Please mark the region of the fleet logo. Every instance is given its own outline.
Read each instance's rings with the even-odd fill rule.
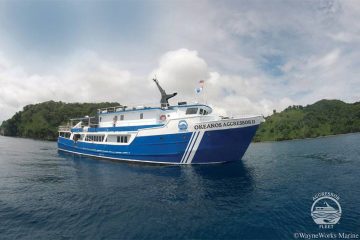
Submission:
[[[315,223],[322,229],[328,230],[329,229],[333,229],[336,224],[338,224],[342,214],[342,210],[339,201],[340,197],[336,194],[329,192],[321,192],[313,195],[313,203],[311,207],[311,215]],[[292,236],[296,239],[309,239],[307,240],[316,239],[360,239],[360,234],[353,232],[342,232],[322,231],[321,230],[317,232],[295,232]]]
[[[334,225],[338,223],[341,217],[342,211],[339,201],[340,197],[337,195],[333,193],[327,192],[320,192],[322,193],[317,193],[313,198],[313,203],[311,209],[311,215],[315,223],[319,225],[319,228],[324,229],[332,229]]]
[[[178,127],[180,131],[186,131],[188,128],[188,123],[184,120],[180,120],[178,124]]]

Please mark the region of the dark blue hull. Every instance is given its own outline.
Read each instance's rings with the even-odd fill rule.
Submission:
[[[168,164],[199,164],[216,163],[240,160],[245,153],[259,125],[246,127],[207,131],[199,133],[199,131],[162,135],[141,137],[137,137],[128,145],[113,145],[93,143],[79,141],[75,142],[69,139],[61,137],[58,138],[58,148],[63,151],[83,155],[108,159],[128,161],[133,161]]]

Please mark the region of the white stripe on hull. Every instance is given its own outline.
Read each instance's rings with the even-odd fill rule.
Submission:
[[[204,131],[200,131],[198,135],[197,139],[192,150],[190,151],[190,155],[188,159],[187,160],[186,164],[191,164],[194,157],[199,146],[204,134]]]
[[[188,144],[185,151],[183,156],[180,162],[181,163],[183,163],[184,160],[187,155],[187,152],[192,142],[193,138],[195,134],[194,133],[196,132],[192,132],[192,134]]]
[[[194,157],[202,139],[204,134],[204,131],[199,131],[193,133],[191,138],[180,163],[183,164],[191,164]]]
[[[197,135],[198,137],[199,132],[194,132],[194,135],[191,142],[189,143],[189,147],[187,151],[185,152],[185,156],[181,163],[183,164],[186,163],[187,160],[189,156],[194,145],[196,140],[197,140]]]

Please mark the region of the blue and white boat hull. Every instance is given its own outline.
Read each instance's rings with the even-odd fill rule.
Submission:
[[[243,119],[230,119],[208,122],[199,122],[188,120],[174,120],[165,125],[151,128],[138,129],[132,141],[126,145],[117,145],[111,144],[81,141],[75,141],[71,139],[63,137],[59,137],[58,142],[58,150],[81,155],[114,160],[168,164],[202,164],[217,163],[240,160],[245,153],[260,123],[264,119],[260,116]],[[111,128],[106,131],[111,131]]]

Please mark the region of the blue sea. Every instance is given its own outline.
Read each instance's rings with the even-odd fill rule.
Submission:
[[[161,166],[123,163],[80,157],[58,153],[56,143],[17,138],[0,137],[0,239],[295,239],[295,233],[353,233],[360,234],[360,133],[321,138],[269,143],[252,143],[242,161],[214,165],[192,166]],[[342,210],[341,219],[332,229],[320,229],[311,216],[311,209],[314,195],[321,192],[330,192],[338,195]]]

